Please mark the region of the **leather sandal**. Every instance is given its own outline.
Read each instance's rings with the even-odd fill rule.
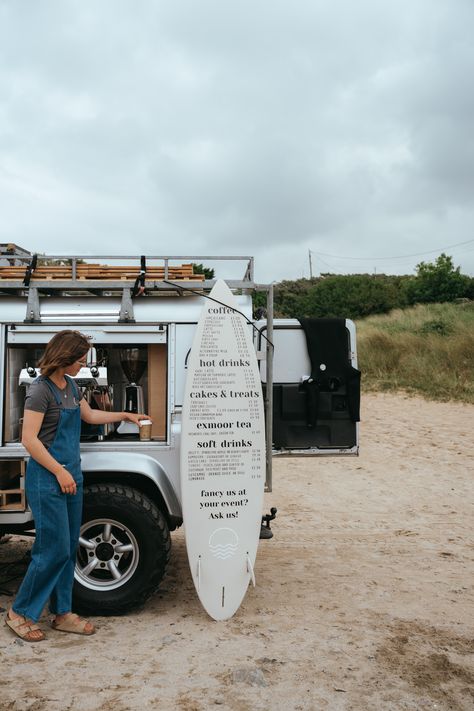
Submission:
[[[5,621],[6,625],[20,638],[25,641],[32,642],[37,642],[45,639],[45,635],[35,623],[28,621],[25,617],[11,618],[6,614]],[[41,636],[30,637],[32,632],[40,632]]]
[[[59,631],[73,633],[83,635],[91,635],[95,633],[95,629],[93,627],[92,631],[87,631],[86,628],[87,624],[91,624],[85,619],[80,617],[76,614],[71,612],[67,614],[67,616],[58,623],[56,619],[52,620],[51,625],[52,628]]]

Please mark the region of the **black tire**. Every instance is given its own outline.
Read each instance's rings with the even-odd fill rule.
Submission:
[[[75,610],[86,615],[120,615],[142,605],[155,592],[164,576],[170,555],[171,541],[168,527],[164,515],[147,496],[131,487],[110,483],[85,486],[83,521],[78,549],[73,592],[73,605]]]

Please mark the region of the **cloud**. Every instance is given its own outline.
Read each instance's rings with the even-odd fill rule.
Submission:
[[[1,239],[44,251],[96,251],[129,252],[132,248],[148,252],[254,252],[263,262],[260,279],[302,276],[308,249],[341,255],[380,256],[424,251],[470,238],[474,224],[472,201],[474,99],[469,83],[474,70],[473,7],[467,0],[384,3],[374,0],[324,2],[316,0],[242,2],[231,5],[213,0],[172,3],[110,1],[87,3],[70,0],[20,3],[4,0],[0,4],[0,181]],[[474,252],[458,253],[465,272],[474,270]],[[328,260],[328,265],[350,272],[354,263]],[[386,270],[397,271],[400,263],[387,261]]]

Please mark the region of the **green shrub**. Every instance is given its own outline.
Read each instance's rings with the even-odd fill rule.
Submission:
[[[472,285],[469,277],[460,273],[460,267],[454,267],[452,258],[443,253],[432,263],[421,262],[417,267],[417,276],[407,284],[407,296],[409,303],[439,303],[451,301],[466,296]]]
[[[428,334],[435,333],[439,335],[446,336],[453,332],[453,326],[442,320],[434,319],[425,322],[420,329],[418,333],[424,334]]]

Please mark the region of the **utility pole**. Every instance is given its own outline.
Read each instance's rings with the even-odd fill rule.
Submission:
[[[312,264],[312,254],[310,249],[308,250],[309,256],[309,261],[310,279],[314,278],[313,277]]]

